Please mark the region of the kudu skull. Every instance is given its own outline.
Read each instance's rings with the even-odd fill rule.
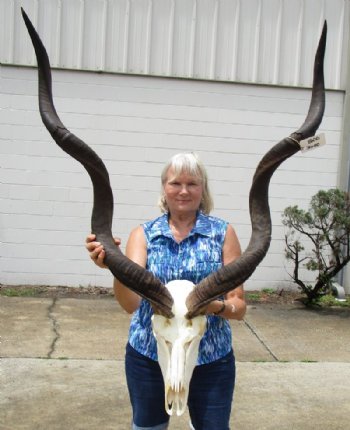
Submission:
[[[314,135],[322,120],[325,104],[323,65],[326,41],[327,26],[325,21],[315,59],[312,95],[309,110],[305,121],[299,129],[270,149],[262,159],[257,168],[253,179],[249,197],[249,203],[252,231],[250,242],[240,258],[211,274],[195,286],[186,283],[184,288],[176,288],[176,281],[169,284],[167,288],[151,273],[124,256],[114,242],[111,229],[113,212],[113,196],[106,167],[103,162],[93,150],[64,126],[56,113],[52,96],[50,63],[45,48],[31,22],[22,8],[22,14],[34,47],[38,64],[39,88],[39,107],[42,121],[53,138],[60,147],[84,166],[91,178],[93,186],[94,200],[91,221],[91,229],[105,249],[105,263],[116,278],[130,289],[149,301],[154,309],[153,326],[158,343],[159,360],[166,386],[166,409],[170,414],[174,403],[179,414],[186,408],[189,383],[198,353],[198,345],[205,328],[205,318],[202,314],[206,306],[212,301],[237,287],[249,278],[267,253],[271,239],[271,221],[268,200],[268,190],[271,177],[281,163],[300,150],[300,141]],[[177,334],[168,328],[178,325]]]
[[[184,280],[170,281],[166,286],[174,301],[172,309],[174,315],[171,319],[155,313],[152,317],[152,325],[154,334],[157,342],[158,358],[164,381],[165,389],[165,409],[170,416],[175,408],[177,415],[182,415],[186,408],[189,391],[189,385],[193,371],[197,361],[199,345],[206,328],[206,317],[203,315],[194,316],[193,318],[186,318],[187,310],[186,299],[195,286],[192,282]]]

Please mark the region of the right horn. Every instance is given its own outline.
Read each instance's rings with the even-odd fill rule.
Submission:
[[[174,301],[165,287],[153,274],[123,255],[119,248],[115,245],[111,231],[113,212],[113,196],[106,167],[97,154],[86,144],[67,129],[60,120],[55,109],[52,96],[51,79],[51,70],[47,52],[34,27],[22,8],[22,14],[34,47],[38,64],[39,86],[39,109],[43,123],[57,144],[66,152],[82,164],[89,174],[93,184],[94,196],[94,202],[91,220],[91,228],[97,239],[103,246],[106,254],[104,262],[116,278],[133,291],[150,301],[155,312],[169,318],[173,316],[171,309]]]
[[[305,122],[299,129],[273,147],[263,158],[259,164],[255,173],[250,191],[249,202],[252,231],[251,238],[247,248],[241,257],[211,274],[200,282],[189,295],[186,302],[188,310],[187,318],[192,318],[201,313],[210,302],[239,286],[251,276],[266,254],[270,245],[272,228],[268,197],[268,190],[271,177],[281,163],[300,150],[300,141],[314,135],[322,120],[325,107],[325,96],[323,67],[326,41],[327,25],[325,21],[315,58],[312,95],[310,106]]]

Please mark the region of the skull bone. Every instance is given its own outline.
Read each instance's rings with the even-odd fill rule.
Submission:
[[[152,318],[152,328],[157,342],[158,358],[164,381],[165,389],[165,408],[168,414],[172,415],[173,409],[176,409],[177,415],[182,415],[186,408],[189,391],[189,385],[197,360],[200,341],[206,329],[206,318],[203,314],[188,320],[185,316],[188,311],[186,304],[186,298],[195,286],[192,282],[184,280],[170,281],[166,286],[172,296],[174,301],[172,309],[174,317],[170,319],[160,315],[154,314]]]

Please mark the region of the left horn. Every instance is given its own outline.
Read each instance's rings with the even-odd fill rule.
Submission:
[[[326,42],[327,26],[325,21],[315,57],[313,85],[310,107],[305,121],[301,127],[289,137],[284,139],[276,145],[263,157],[256,170],[250,192],[249,201],[252,230],[251,238],[247,248],[240,258],[211,274],[200,282],[188,296],[186,303],[188,310],[187,317],[192,318],[201,313],[205,306],[215,299],[243,284],[253,273],[265,256],[270,246],[272,226],[268,198],[268,190],[271,177],[281,163],[300,150],[300,141],[314,135],[322,120],[325,107],[325,95],[323,66]]]
[[[108,172],[102,160],[90,147],[68,130],[63,124],[58,116],[54,106],[52,94],[51,69],[47,52],[34,27],[22,8],[22,14],[34,47],[38,64],[39,84],[39,107],[42,120],[45,126],[57,144],[66,152],[82,164],[89,174],[93,184],[94,200],[91,222],[92,232],[96,235],[96,239],[103,245],[106,255],[104,261],[114,276],[130,289],[150,301],[155,312],[169,318],[173,316],[171,309],[174,301],[165,287],[153,274],[126,257],[114,243],[111,229],[113,213],[113,195],[109,180]]]

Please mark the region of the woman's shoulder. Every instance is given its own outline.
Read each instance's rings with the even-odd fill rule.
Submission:
[[[140,226],[146,231],[158,229],[162,229],[165,223],[167,223],[167,215],[165,214],[163,214],[153,219],[145,222]]]
[[[139,225],[132,229],[129,235],[128,241],[127,244],[127,249],[129,249],[134,246],[136,245],[137,247],[142,245],[146,248],[146,240],[144,230],[141,225]]]
[[[200,236],[209,238],[218,242],[222,243],[225,237],[228,225],[227,221],[215,216],[203,214],[200,214],[197,219],[196,227],[195,230]]]
[[[200,212],[199,219],[200,220],[204,221],[203,222],[215,227],[225,228],[226,229],[229,224],[228,221],[227,221],[223,219],[212,215],[201,213]]]
[[[150,242],[157,237],[162,236],[167,236],[171,235],[169,231],[168,219],[167,214],[164,214],[150,221],[148,221],[142,224],[141,227],[146,237],[148,242]]]
[[[135,227],[131,230],[130,235],[130,237],[138,237],[140,235],[145,233],[143,233],[144,231],[142,225],[139,225]]]

